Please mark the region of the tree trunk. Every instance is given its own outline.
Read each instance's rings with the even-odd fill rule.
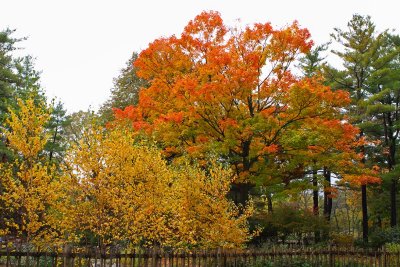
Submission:
[[[367,243],[368,241],[368,221],[367,202],[367,186],[366,184],[361,186],[362,198],[362,227],[363,239],[364,243]],[[361,148],[361,153],[364,155],[361,161],[364,165],[366,163],[365,152],[365,148],[363,145]],[[360,131],[360,137],[361,139],[364,135],[363,131]]]
[[[236,205],[238,204],[245,205],[249,198],[250,191],[253,186],[252,184],[248,183],[234,183],[231,185],[231,189],[229,193],[229,197],[233,200]]]
[[[313,185],[313,212],[314,216],[318,217],[319,215],[319,195],[318,184],[317,173],[317,169],[314,169],[313,172],[313,177],[312,181]],[[314,231],[315,243],[319,243],[320,241],[320,234],[319,230]]]
[[[313,181],[312,179],[313,187],[313,214],[316,216],[320,215],[319,214],[319,194],[318,185],[317,174],[317,170],[313,170]]]
[[[391,202],[391,227],[395,227],[397,224],[397,205],[396,201],[397,181],[396,179],[392,179],[391,184],[391,190],[390,194]]]
[[[326,168],[328,167],[324,167],[324,176],[325,180],[324,191],[324,216],[329,223],[330,221],[332,209],[332,200],[330,191],[331,189],[331,172]]]
[[[362,185],[361,187],[362,195],[362,224],[363,240],[366,244],[368,241],[368,222],[367,203],[367,187],[366,185]]]
[[[268,212],[269,214],[273,214],[273,208],[272,197],[271,193],[267,193],[267,202]]]
[[[396,160],[395,161],[396,153],[396,139],[393,135],[392,128],[393,124],[391,118],[390,120],[390,116],[388,116],[389,131],[388,141],[389,139],[389,152],[390,150],[388,161],[388,165],[389,171],[391,171],[395,168]],[[393,227],[397,226],[397,204],[396,200],[397,190],[397,179],[393,178],[391,181],[390,197],[391,201],[391,227]]]

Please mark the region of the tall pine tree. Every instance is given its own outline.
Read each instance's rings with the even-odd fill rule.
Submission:
[[[375,101],[380,98],[381,92],[381,87],[376,84],[382,83],[391,71],[393,61],[399,53],[399,49],[394,46],[389,37],[387,31],[378,33],[375,28],[374,24],[369,16],[363,16],[356,14],[352,18],[347,25],[347,29],[344,30],[336,28],[332,36],[340,47],[340,49],[331,51],[342,60],[342,69],[337,69],[327,66],[325,69],[325,74],[327,79],[333,88],[347,89],[351,96],[352,102],[348,108],[348,113],[353,124],[360,128],[359,138],[361,140],[365,138],[372,140],[376,138],[375,127],[371,127],[371,123],[376,125],[380,125],[380,129],[388,124],[384,117],[388,114],[380,116],[389,110]],[[364,241],[368,241],[367,183],[361,184],[362,200],[362,221],[363,237]],[[359,152],[363,155],[363,163],[372,165],[377,163],[373,159],[373,150],[376,150],[376,146],[362,145]],[[395,225],[396,209],[395,203],[392,203],[392,225]],[[389,157],[386,162],[388,168],[392,169]],[[379,134],[379,138],[387,138],[391,135]],[[392,189],[396,189],[396,181],[393,179]],[[394,103],[390,100],[389,107]],[[393,138],[397,138],[397,135],[392,135]],[[393,191],[393,197],[395,197],[395,191]],[[388,108],[393,111],[393,107]]]

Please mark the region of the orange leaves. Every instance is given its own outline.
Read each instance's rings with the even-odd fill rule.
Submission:
[[[265,153],[270,154],[275,153],[279,151],[279,146],[275,144],[274,144],[267,146],[263,147],[263,148],[260,153],[260,154],[264,154]]]
[[[146,129],[166,147],[179,148],[180,153],[187,151],[194,157],[201,158],[209,150],[228,158],[231,165],[240,166],[239,171],[243,177],[250,177],[265,168],[265,164],[272,164],[276,161],[263,160],[271,155],[284,162],[289,161],[298,156],[306,165],[309,158],[316,159],[319,155],[325,162],[342,162],[337,155],[343,152],[349,153],[346,157],[350,160],[357,159],[351,152],[353,148],[357,130],[342,119],[341,109],[350,103],[349,94],[343,91],[333,91],[323,84],[321,77],[304,78],[296,76],[294,70],[298,57],[308,52],[313,44],[308,30],[300,27],[297,22],[280,29],[274,29],[270,23],[258,23],[246,27],[230,29],[223,22],[219,13],[210,11],[202,13],[189,22],[180,36],[157,39],[142,52],[135,63],[139,76],[148,79],[149,87],[141,91],[138,107],[128,109],[123,112],[116,110],[116,116],[131,119],[135,130]],[[329,159],[329,152],[334,159]]]
[[[327,197],[330,198],[335,198],[338,196],[339,190],[337,188],[330,186],[328,186],[324,188],[324,192],[328,193],[327,194]]]
[[[308,30],[304,28],[300,28],[296,20],[293,24],[288,27],[278,31],[274,31],[273,37],[271,41],[271,46],[269,50],[274,52],[271,58],[273,61],[284,62],[288,60],[293,59],[297,56],[298,53],[306,53],[312,48],[313,42],[309,40],[311,36]]]
[[[218,123],[221,129],[225,130],[226,129],[230,127],[237,127],[238,125],[237,121],[233,119],[229,118],[225,118],[227,119],[221,119]]]
[[[182,39],[198,49],[204,46],[206,47],[220,43],[223,39],[227,31],[226,27],[224,25],[219,13],[214,11],[206,12],[205,11],[196,16],[194,20],[190,21],[183,31],[182,35]]]
[[[160,115],[160,116],[159,120],[165,122],[171,122],[179,124],[183,122],[184,117],[184,113],[182,112],[172,112],[164,115]]]
[[[122,110],[117,108],[113,108],[115,119],[115,123],[113,123],[109,124],[109,128],[111,128],[113,124],[118,123],[122,124],[126,122],[126,121],[130,121],[132,122],[132,126],[135,131],[144,130],[148,131],[151,129],[151,125],[145,121],[143,119],[143,115],[140,108],[131,106],[129,106]]]
[[[141,117],[138,109],[132,106],[129,106],[124,109],[123,110],[118,108],[113,108],[115,119],[118,120],[129,119],[134,121],[135,120],[141,119]]]
[[[347,182],[354,186],[355,185],[359,186],[363,185],[374,184],[379,184],[383,181],[377,176],[365,174],[361,174],[359,175],[345,175],[343,179],[343,182]]]
[[[267,117],[273,116],[274,112],[276,111],[276,107],[269,107],[265,109],[260,112],[261,114],[264,118],[269,118]]]
[[[163,155],[166,157],[171,157],[175,155],[175,154],[179,154],[179,150],[175,147],[166,147],[163,152]]]
[[[348,93],[341,90],[333,91],[328,87],[323,85],[319,77],[314,77],[312,78],[305,78],[296,82],[290,87],[288,95],[290,100],[288,104],[290,109],[297,111],[300,110],[304,114],[313,116],[318,115],[323,115],[326,117],[334,115],[339,113],[338,108],[345,107],[350,103],[350,99]]]
[[[256,23],[252,26],[254,27],[247,26],[244,32],[243,33],[243,40],[247,43],[256,42],[254,43],[259,43],[259,40],[266,40],[271,36],[274,31],[273,28],[270,23]],[[256,51],[261,47],[254,47]]]

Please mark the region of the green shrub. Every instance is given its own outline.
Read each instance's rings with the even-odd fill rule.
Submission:
[[[388,243],[393,244],[400,244],[400,228],[396,227],[397,228],[392,228],[382,229],[384,230],[379,229],[370,234],[370,246],[377,248],[381,247]]]
[[[332,243],[336,245],[341,247],[346,246],[352,246],[354,243],[354,239],[353,235],[341,233],[332,233],[331,235],[331,239]]]
[[[400,251],[400,244],[398,243],[386,243],[385,246],[385,250],[391,253],[399,253]]]

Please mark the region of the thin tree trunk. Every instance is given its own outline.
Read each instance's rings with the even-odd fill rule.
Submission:
[[[320,215],[319,214],[319,193],[318,186],[317,173],[317,169],[313,170],[313,181],[312,179],[313,187],[313,214],[316,216]]]
[[[249,156],[250,156],[250,148],[251,140],[247,140],[242,142],[242,155],[243,170],[244,172],[248,172],[250,170],[251,164]],[[239,189],[239,204],[245,205],[249,198],[250,191],[252,187],[252,185],[248,182],[246,183],[238,183]]]
[[[312,181],[313,185],[313,212],[314,216],[318,217],[319,215],[319,196],[318,183],[317,174],[317,170],[316,167],[313,171],[313,177]],[[320,234],[319,230],[314,231],[315,243],[319,243],[320,241]]]
[[[361,186],[362,196],[362,224],[363,240],[366,244],[368,241],[368,222],[367,203],[367,185],[363,185]]]
[[[394,135],[393,130],[393,121],[391,117],[390,113],[383,113],[383,124],[384,128],[385,144],[389,149],[389,153],[387,158],[388,166],[389,171],[392,171],[396,163],[395,161],[396,153],[396,143],[397,135],[398,134]],[[397,182],[394,178],[391,181],[390,195],[391,209],[391,227],[395,227],[397,224],[397,205],[396,201],[397,187]]]
[[[362,226],[363,240],[366,244],[368,241],[368,219],[367,200],[367,186],[366,184],[361,186],[362,198]],[[364,165],[366,161],[365,156],[365,148],[363,145],[361,148],[361,153],[364,155],[361,161]],[[360,140],[364,135],[363,131],[360,131]]]
[[[273,214],[273,208],[272,197],[271,193],[267,193],[267,202],[268,212],[269,214]]]
[[[392,179],[391,184],[391,192],[390,196],[391,200],[391,227],[395,227],[397,224],[397,205],[396,201],[397,185],[397,181],[396,179]]]
[[[327,220],[329,222],[331,217],[332,207],[332,200],[330,191],[331,189],[331,172],[326,168],[328,167],[324,167],[324,176],[325,180],[324,193],[324,216]]]
[[[324,206],[323,213],[324,217],[328,223],[329,224],[330,224],[332,208],[332,200],[330,192],[331,188],[331,174],[325,165],[323,172],[325,182],[324,187]],[[328,240],[329,236],[329,228],[325,230],[323,234],[323,238],[324,240]]]

